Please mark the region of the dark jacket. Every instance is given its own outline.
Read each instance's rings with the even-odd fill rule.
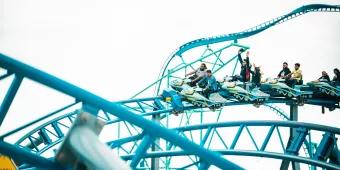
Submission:
[[[340,74],[335,76],[334,77],[332,80],[335,84],[336,86],[340,86]]]
[[[330,78],[327,74],[326,76],[322,76],[317,80],[327,80],[329,83],[330,79]]]
[[[291,73],[290,69],[288,68],[284,68],[279,72],[278,77],[281,77],[282,75],[286,76]]]
[[[254,85],[259,86],[261,85],[261,75],[260,70],[255,69],[255,71],[251,71],[252,77],[252,82]]]
[[[203,85],[203,88],[206,88],[213,92],[217,91],[218,89],[218,83],[213,75],[209,76],[211,77],[207,76],[206,76],[198,82],[199,85]]]
[[[250,79],[250,70],[251,66],[249,61],[249,57],[246,57],[245,62],[246,60],[246,64],[244,67],[242,64],[243,63],[242,59],[241,54],[238,54],[238,59],[241,64],[241,69],[240,75],[242,79],[241,81],[246,82],[248,82]]]

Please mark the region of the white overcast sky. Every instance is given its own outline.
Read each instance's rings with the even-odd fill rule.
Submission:
[[[209,1],[195,0],[177,0],[167,1],[147,0],[139,1],[127,0],[121,1],[103,0],[99,1],[89,0],[60,0],[56,1],[48,0],[0,0],[0,52],[52,74],[110,100],[120,100],[127,99],[156,79],[162,65],[171,52],[181,45],[194,39],[241,31],[271,19],[287,13],[304,4],[319,3],[340,4],[339,0],[322,0],[316,1],[298,0],[272,0],[264,1],[242,0],[236,1],[214,0]],[[244,45],[250,46],[252,60],[261,65],[266,77],[274,77],[280,69],[283,61],[289,62],[291,66],[296,62],[300,62],[305,81],[310,81],[319,77],[323,69],[333,77],[332,69],[340,66],[340,13],[312,13],[299,17],[254,36],[240,41]],[[2,133],[19,125],[34,119],[59,107],[68,102],[61,96],[45,90],[37,90],[36,86],[29,83],[21,87],[18,95],[0,131]],[[315,112],[312,117],[307,114],[300,115],[302,121],[310,121],[339,127],[340,121],[340,112],[336,111],[321,115],[319,107],[310,107],[301,109],[307,112]],[[5,94],[0,90],[0,98]]]

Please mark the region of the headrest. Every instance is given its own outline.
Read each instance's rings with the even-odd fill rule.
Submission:
[[[179,79],[172,81],[172,83],[170,83],[174,86],[181,86],[185,83],[184,82],[183,80],[177,80]]]
[[[195,91],[193,88],[187,88],[189,89],[185,89],[181,91],[182,94],[187,95],[193,95]]]
[[[270,84],[274,84],[278,83],[278,80],[276,79],[273,79],[269,80],[269,82]]]
[[[234,88],[236,85],[236,83],[234,82],[225,82],[223,86],[225,88]]]

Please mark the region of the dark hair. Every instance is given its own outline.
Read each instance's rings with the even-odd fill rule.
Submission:
[[[334,72],[335,72],[339,73],[340,72],[338,68],[334,68]]]
[[[207,67],[205,63],[201,63],[201,65],[203,65],[206,70],[207,68]]]
[[[288,65],[288,63],[286,62],[284,62],[282,63]]]
[[[212,73],[211,70],[207,70],[206,72],[208,73]]]
[[[295,63],[295,66],[296,64],[299,68],[300,67],[300,63]]]

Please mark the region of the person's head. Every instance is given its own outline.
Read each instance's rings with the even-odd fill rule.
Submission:
[[[298,70],[300,68],[300,64],[299,63],[295,63],[295,68],[294,66],[295,70]]]
[[[202,71],[206,69],[207,69],[206,64],[205,63],[201,63],[200,67],[200,71],[201,69]]]
[[[286,62],[283,63],[283,68],[288,68],[288,63]]]
[[[246,54],[247,57],[249,57],[249,51],[247,51]]]
[[[255,67],[255,70],[258,74],[260,71],[260,67]]]
[[[208,76],[210,77],[212,74],[211,70],[208,70],[206,71]]]
[[[322,76],[327,76],[327,72],[326,71],[322,71]]]
[[[337,68],[336,68],[332,71],[334,71],[334,74],[339,75],[340,73],[339,69]]]

